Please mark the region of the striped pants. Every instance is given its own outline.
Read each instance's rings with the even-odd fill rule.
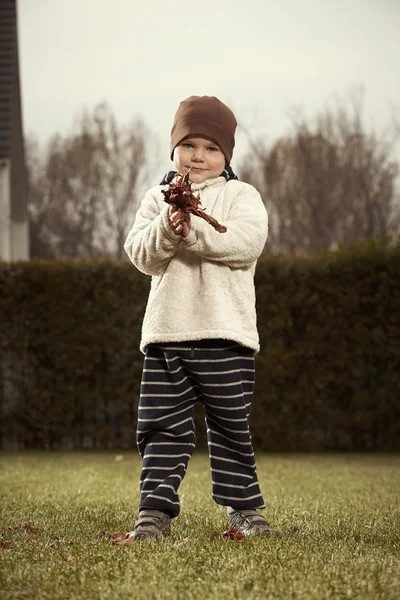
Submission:
[[[198,342],[171,343],[152,345],[147,348],[144,362],[138,413],[137,440],[138,448],[143,461],[140,482],[141,499],[138,510],[151,508],[163,511],[175,518],[180,512],[178,488],[186,472],[187,466],[195,447],[195,435],[193,415],[195,401],[200,401],[204,405],[212,479],[212,498],[219,504],[238,509],[264,508],[264,502],[260,491],[248,422],[254,387],[254,357],[252,351],[227,340],[203,340]]]

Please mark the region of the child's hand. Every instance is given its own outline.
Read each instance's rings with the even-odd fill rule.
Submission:
[[[169,222],[171,227],[175,234],[185,238],[189,235],[190,229],[190,214],[188,221],[184,220],[184,215],[180,209],[174,210],[171,205],[169,208]]]

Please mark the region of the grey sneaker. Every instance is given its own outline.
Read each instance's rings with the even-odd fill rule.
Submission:
[[[151,509],[148,509],[140,511],[138,520],[135,525],[133,531],[128,534],[129,537],[133,539],[158,539],[164,536],[170,535],[171,532],[170,517],[161,511]]]
[[[235,530],[244,535],[249,536],[261,535],[264,536],[270,536],[270,535],[279,537],[283,536],[281,532],[270,528],[269,524],[259,512],[255,510],[242,510],[230,514],[230,528]]]

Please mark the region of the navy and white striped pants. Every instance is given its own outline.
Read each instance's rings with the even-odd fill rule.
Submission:
[[[140,482],[141,499],[139,509],[151,508],[163,511],[174,517],[178,515],[180,510],[178,488],[186,472],[187,466],[195,447],[195,435],[193,415],[195,401],[200,401],[204,404],[212,480],[212,497],[219,504],[238,509],[264,508],[264,502],[260,491],[248,422],[254,387],[254,359],[253,352],[233,342],[225,340],[203,340],[199,342],[169,343],[152,345],[147,348],[144,362],[138,413],[137,442],[143,461]]]

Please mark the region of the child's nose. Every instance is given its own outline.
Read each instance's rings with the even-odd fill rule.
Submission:
[[[204,159],[204,153],[203,149],[199,148],[195,148],[193,149],[192,160],[195,161],[203,161]]]

